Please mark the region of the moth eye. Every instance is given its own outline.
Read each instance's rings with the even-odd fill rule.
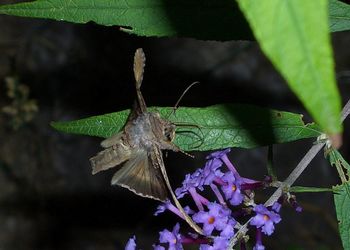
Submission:
[[[173,127],[165,127],[164,132],[165,137],[170,141],[172,141],[174,137],[174,131]]]

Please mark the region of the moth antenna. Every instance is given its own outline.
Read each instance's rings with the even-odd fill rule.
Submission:
[[[145,112],[146,110],[146,105],[142,95],[141,90],[140,90],[143,78],[145,65],[146,59],[145,55],[142,48],[138,48],[135,53],[134,58],[134,68],[133,66],[134,75],[136,83],[135,85],[136,85],[137,98],[142,112]]]
[[[181,96],[180,96],[178,100],[174,106],[173,110],[169,115],[168,117],[170,117],[173,113],[174,115],[179,106],[180,101],[181,101],[184,96],[190,89],[190,88],[196,84],[201,83],[198,81],[194,81],[196,82],[191,83],[183,92]]]

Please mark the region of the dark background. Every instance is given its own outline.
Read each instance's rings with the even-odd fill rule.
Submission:
[[[144,38],[126,34],[119,31],[118,27],[105,27],[94,24],[78,25],[69,23],[4,16],[0,16],[0,108],[11,104],[11,100],[6,94],[5,77],[17,77],[20,83],[29,86],[31,98],[36,100],[39,110],[32,119],[16,129],[11,124],[11,117],[0,112],[0,249],[10,250],[14,249],[123,249],[128,238],[136,234],[140,247],[147,250],[157,240],[159,231],[165,228],[171,229],[177,220],[172,214],[166,213],[158,217],[152,216],[158,202],[141,198],[126,190],[109,184],[114,170],[92,176],[88,159],[100,150],[99,138],[63,134],[55,131],[49,125],[50,121],[67,121],[130,108],[135,94],[132,67],[134,51],[141,46],[147,54],[146,70],[142,91],[148,106],[173,106],[184,89],[195,80],[201,83],[192,88],[181,102],[182,106],[204,106],[226,102],[255,104],[277,109],[307,114],[302,106],[262,53],[256,42],[242,41],[224,42],[202,41],[186,38]],[[341,249],[341,243],[338,235],[332,195],[328,193],[302,194],[297,197],[304,209],[300,215],[287,207],[282,210],[282,220],[272,237],[264,240],[268,249]],[[350,53],[348,47],[350,40],[349,32],[332,34],[339,86],[344,103],[349,99]],[[266,147],[253,150],[232,149],[230,157],[243,176],[261,179],[266,173]],[[312,144],[309,140],[275,146],[275,163],[281,180],[287,176]],[[339,182],[335,169],[319,154],[296,184],[303,185],[328,187]],[[179,186],[185,174],[193,171],[204,164],[206,155],[195,151],[195,160],[180,154],[169,153],[165,163],[174,186]],[[342,152],[349,161],[349,123],[346,124]],[[260,193],[257,198],[264,201],[267,197]]]

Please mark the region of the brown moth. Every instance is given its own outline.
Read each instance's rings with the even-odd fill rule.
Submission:
[[[145,197],[163,201],[167,199],[169,191],[176,205],[183,215],[188,224],[199,233],[202,234],[202,231],[184,211],[172,190],[165,168],[162,154],[162,150],[171,150],[176,152],[181,151],[172,141],[175,136],[175,125],[169,121],[160,117],[159,113],[147,111],[146,105],[140,89],[142,82],[145,64],[145,56],[143,50],[140,48],[136,50],[134,60],[134,74],[136,82],[136,89],[137,97],[134,106],[122,131],[111,137],[101,142],[101,146],[105,149],[89,160],[92,166],[92,174],[115,167],[119,168],[112,178],[111,184],[121,186],[126,188],[138,195]]]

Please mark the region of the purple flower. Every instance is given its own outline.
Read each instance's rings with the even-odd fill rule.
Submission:
[[[293,195],[288,199],[290,200],[288,200],[291,205],[295,210],[295,211],[300,213],[300,211],[301,213],[303,209],[302,208],[298,203],[296,200],[295,196]]]
[[[216,158],[212,158],[207,161],[204,168],[203,169],[203,175],[202,173],[203,183],[205,185],[210,185],[215,179],[219,177],[219,178],[223,176],[223,174],[220,170],[221,167],[223,163],[222,162],[222,161]]]
[[[274,229],[274,225],[275,223],[279,223],[281,221],[281,217],[276,213],[272,211],[269,211],[264,205],[260,204],[261,205],[256,205],[253,210],[257,213],[256,214],[252,219],[250,222],[250,224],[262,229],[262,233],[263,231],[266,235],[270,235],[273,233]]]
[[[210,154],[205,158],[207,159],[211,159],[213,158],[220,159],[231,151],[231,150],[232,149],[229,148],[219,151],[214,152]]]
[[[203,189],[203,185],[210,185],[216,177],[220,177],[224,174],[218,169],[222,166],[222,161],[218,159],[214,158],[208,160],[204,168],[203,169],[201,168],[197,169],[194,173],[186,175],[181,187],[175,190],[176,195],[178,198],[182,198],[185,194],[189,192],[190,189],[196,188],[202,191]]]
[[[162,213],[166,210],[169,210],[180,217],[180,218],[184,219],[182,214],[178,209],[178,208],[173,205],[170,201],[171,200],[166,200],[166,201],[162,203],[162,204],[158,206],[156,212],[155,211],[154,215],[157,216],[161,213]],[[191,211],[189,208],[188,208],[187,209],[189,215]]]
[[[158,216],[160,214],[164,212],[168,209],[170,204],[171,204],[170,200],[167,200],[162,203],[163,204],[158,205],[156,212],[155,211],[154,216]]]
[[[274,202],[271,208],[273,210],[278,213],[279,213],[282,206],[281,203],[280,204],[277,200],[276,202]]]
[[[125,247],[125,250],[135,250],[136,248],[136,241],[135,243],[136,239],[136,236],[133,236],[133,237],[129,239]]]
[[[229,219],[227,224],[225,228],[221,231],[220,236],[230,239],[232,236],[233,238],[234,232],[234,226],[235,226],[237,222],[232,218],[230,219]]]
[[[259,227],[256,232],[256,243],[254,247],[253,246],[253,250],[265,250],[265,248],[263,244],[262,243],[262,235],[261,230]]]
[[[214,158],[219,159],[225,164],[230,171],[234,173],[235,176],[239,176],[239,175],[236,169],[230,161],[227,155],[231,150],[229,148],[224,150],[215,152],[209,155],[207,158],[208,159]]]
[[[241,182],[239,179],[235,178],[234,174],[231,172],[227,172],[222,178],[225,182],[227,184],[222,186],[222,191],[224,192],[226,199],[228,199],[233,206],[238,205],[242,203],[243,199],[244,198],[240,188],[241,184]]]
[[[265,246],[260,243],[256,243],[254,247],[253,246],[253,250],[265,250]]]
[[[227,248],[229,244],[229,239],[225,237],[217,236],[219,237],[215,237],[214,240],[213,245],[211,246],[207,244],[204,244],[200,245],[200,250],[216,250],[227,249]]]
[[[160,245],[153,245],[153,249],[156,250],[165,250],[165,247],[164,247]]]
[[[227,225],[231,211],[228,209],[219,204],[215,203],[209,203],[208,206],[209,211],[207,212],[203,211],[199,211],[199,212],[193,215],[193,220],[198,223],[202,223],[203,225],[203,231],[205,235],[211,235],[212,231],[215,229],[222,231]]]
[[[181,243],[181,234],[179,234],[179,230],[180,226],[178,222],[174,227],[172,231],[173,232],[171,232],[166,229],[160,232],[160,237],[159,239],[160,243],[168,243],[169,245],[169,250],[182,250],[183,248],[182,244]]]
[[[184,209],[185,213],[189,215],[191,215],[195,213],[189,206],[185,206]]]
[[[201,190],[203,189],[203,179],[202,174],[203,170],[202,169],[198,169],[192,174],[187,174],[185,177],[185,179],[182,184],[182,187],[176,189],[175,192],[176,195],[178,199],[182,198],[186,193],[188,193],[191,188],[197,188]]]

